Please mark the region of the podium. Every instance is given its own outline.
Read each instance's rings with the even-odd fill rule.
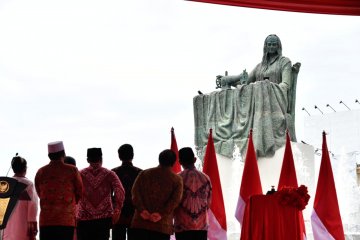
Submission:
[[[21,193],[24,191],[27,186],[26,184],[20,182],[15,179],[8,177],[0,177],[0,230],[6,228],[6,225],[17,202]]]
[[[256,195],[252,196],[246,206],[243,221],[241,233],[241,240],[302,240],[303,236],[302,223],[303,219],[302,215],[302,211],[292,205],[282,204],[279,201],[279,195],[275,194],[270,195]]]

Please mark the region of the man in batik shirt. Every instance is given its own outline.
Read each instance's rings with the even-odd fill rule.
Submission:
[[[174,218],[175,234],[177,240],[207,240],[207,232],[209,224],[208,215],[208,210],[210,206],[212,190],[210,179],[207,175],[197,170],[194,165],[196,159],[191,148],[187,147],[179,150],[179,161],[184,170],[178,174],[183,178],[184,187],[182,200],[178,208],[176,209]]]
[[[169,240],[172,233],[173,235],[173,223],[174,211],[180,202],[182,195],[183,185],[181,177],[176,174],[171,170],[176,160],[176,155],[172,150],[166,149],[159,154],[159,166],[142,171],[136,179],[132,191],[132,198],[135,209],[135,213],[131,225],[132,230],[129,235],[129,240]]]
[[[117,222],[119,218],[125,197],[125,193],[121,182],[116,174],[112,171],[102,167],[102,152],[101,148],[89,148],[87,151],[87,160],[90,166],[80,171],[80,172],[84,186],[84,194],[78,205],[78,212],[77,217],[78,221],[77,232],[77,236],[78,240],[108,240],[110,236],[110,231],[111,225]],[[112,202],[112,196],[114,193],[114,206]]]
[[[35,184],[36,190],[40,199],[40,240],[73,240],[74,234],[74,229],[76,225],[76,205],[82,195],[82,191],[83,187],[81,177],[78,169],[74,166],[64,163],[65,153],[63,142],[60,141],[56,142],[48,143],[48,155],[51,160],[49,164],[39,169],[35,177]]]

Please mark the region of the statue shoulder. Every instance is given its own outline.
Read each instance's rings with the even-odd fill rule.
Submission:
[[[282,65],[289,64],[291,65],[291,61],[288,57],[282,56],[279,58],[279,62],[280,61]]]

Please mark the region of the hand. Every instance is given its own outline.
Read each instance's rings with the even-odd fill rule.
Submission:
[[[150,214],[147,210],[143,210],[140,214],[141,217],[145,220],[151,219],[150,218]]]
[[[120,217],[120,213],[121,213],[119,209],[115,209],[113,214],[112,217],[112,223],[113,225],[117,223],[118,222]]]
[[[38,232],[37,224],[36,220],[35,222],[28,222],[28,231],[27,235],[28,235],[30,240],[34,240]]]
[[[150,221],[154,222],[155,223],[161,220],[162,217],[161,216],[158,212],[155,212],[151,214],[150,217]]]

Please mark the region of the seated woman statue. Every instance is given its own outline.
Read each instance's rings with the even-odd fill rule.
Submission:
[[[237,86],[257,81],[268,80],[271,82],[279,84],[285,90],[289,89],[291,81],[292,75],[292,68],[290,59],[286,57],[282,56],[282,47],[280,39],[277,35],[271,34],[265,39],[263,51],[263,58],[261,62],[253,69],[248,76],[246,71],[245,71],[239,75],[231,76],[226,76],[218,75],[217,77],[218,87],[221,87],[223,89],[228,89],[232,86]]]
[[[202,95],[194,98],[195,125],[195,146],[202,147],[206,142],[206,134],[200,133],[210,128],[213,128],[214,141],[217,152],[223,155],[231,157],[234,145],[237,145],[242,153],[246,150],[247,137],[250,129],[253,129],[253,135],[254,143],[258,156],[272,156],[276,150],[285,144],[285,132],[288,128],[292,141],[296,141],[295,132],[295,112],[296,78],[300,67],[300,63],[296,63],[293,67],[289,58],[282,56],[282,45],[280,39],[277,35],[272,34],[266,37],[264,44],[262,61],[248,74],[245,70],[240,75],[230,76],[217,75],[216,79],[217,87],[227,91],[218,91],[214,92],[209,95]],[[231,89],[231,87],[236,87],[236,89]]]

